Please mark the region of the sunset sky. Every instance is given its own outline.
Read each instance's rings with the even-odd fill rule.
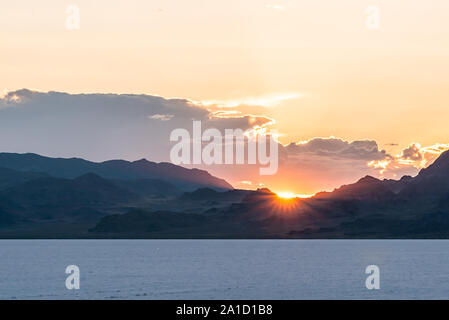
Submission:
[[[307,194],[339,186],[365,174],[372,174],[379,177],[398,178],[403,174],[414,174],[449,146],[449,43],[449,2],[445,0],[375,0],[307,1],[235,0],[163,0],[159,1],[77,0],[72,1],[50,0],[33,1],[18,0],[0,2],[0,91],[4,96],[0,109],[12,101],[8,93],[24,88],[39,92],[56,91],[70,93],[128,93],[185,99],[213,115],[217,111],[240,119],[250,115],[261,117],[263,123],[275,120],[270,127],[279,131],[281,144],[301,143],[286,150],[291,156],[300,154],[301,168],[293,166],[283,168],[277,177],[245,177],[238,171],[230,173],[228,168],[212,168],[211,172],[229,180],[235,185],[253,187],[265,185],[279,191]],[[334,153],[323,159],[322,145],[314,147],[317,138],[323,138],[326,145],[349,145],[353,141],[375,141],[378,147],[371,156],[344,157],[344,166]],[[75,148],[73,152],[61,149],[60,156],[80,156],[99,161],[115,156],[135,161],[140,155],[156,161],[167,160],[148,151],[98,154]],[[57,156],[57,150],[44,148],[32,150],[28,146],[2,141],[0,151],[34,152]],[[67,30],[68,5],[76,5],[80,12],[80,30]],[[373,5],[380,9],[379,29],[367,28],[367,7]],[[295,169],[300,172],[295,179],[286,179]]]

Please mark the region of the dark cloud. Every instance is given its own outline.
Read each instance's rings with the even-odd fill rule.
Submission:
[[[402,155],[401,158],[405,160],[410,160],[419,161],[423,159],[423,156],[421,152],[420,151],[420,146],[415,145],[417,144],[412,144],[407,148],[402,151]]]
[[[225,118],[210,118],[208,122],[207,121],[207,126],[211,127],[216,128],[224,132],[225,129],[237,129],[239,128],[245,131],[246,130],[255,127],[255,126],[262,127],[272,123],[273,119],[263,116],[256,116],[247,115],[243,116],[239,116],[230,118],[229,117]]]
[[[127,94],[71,94],[59,92],[49,92],[45,93],[24,89],[7,93],[0,101],[0,150],[14,152],[32,152],[55,156],[71,157],[76,156],[98,161],[114,158],[120,158],[133,160],[145,157],[158,161],[169,161],[170,132],[178,127],[192,131],[192,120],[202,121],[204,129],[212,127],[222,130],[226,128],[247,130],[255,126],[265,126],[273,120],[263,116],[239,115],[228,117],[218,117],[203,107],[187,99],[167,99],[158,96]]]
[[[380,160],[390,156],[383,150],[379,150],[378,146],[376,141],[369,140],[355,141],[350,142],[337,138],[314,138],[308,141],[295,144],[294,143],[290,144],[286,147],[289,155],[293,156],[304,153],[309,153],[325,157],[335,157],[359,160]]]

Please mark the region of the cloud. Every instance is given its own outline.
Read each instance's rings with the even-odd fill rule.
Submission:
[[[416,161],[421,161],[423,158],[423,156],[419,149],[421,149],[419,144],[411,144],[410,146],[402,151],[402,156],[401,154],[400,159]]]
[[[277,173],[272,176],[259,176],[259,165],[223,165],[201,166],[219,176],[225,177],[235,186],[243,188],[254,188],[259,185],[265,185],[276,191],[288,191],[299,194],[311,194],[324,190],[332,190],[339,185],[354,182],[366,174],[379,175],[378,170],[368,166],[367,163],[374,160],[380,160],[392,158],[383,150],[379,149],[377,142],[370,140],[349,141],[339,138],[331,137],[327,138],[316,138],[287,145],[278,144],[279,160],[279,167]]]
[[[6,93],[4,97],[2,98],[2,102],[6,104],[6,103],[13,102],[22,102],[31,99],[34,95],[35,97],[35,92],[27,89],[20,89],[22,90],[13,91]]]
[[[241,129],[244,131],[253,128],[258,127],[258,128],[262,127],[266,127],[275,123],[274,119],[265,116],[245,115],[244,116],[230,117],[211,117],[207,123],[208,127],[216,128],[224,132],[225,129]]]
[[[306,181],[310,178],[314,183],[305,183],[312,189],[322,186],[330,190],[339,185],[352,182],[365,175],[371,175],[380,178],[398,179],[405,175],[417,175],[419,170],[428,166],[443,152],[449,149],[449,144],[443,144],[439,143],[428,147],[423,147],[416,142],[403,149],[400,155],[391,155],[384,150],[380,150],[376,141],[372,140],[365,140],[349,142],[341,138],[330,138],[315,138],[286,146],[288,159],[283,165],[286,175],[293,179],[302,179]]]
[[[239,116],[243,113],[242,112],[235,110],[218,110],[220,111],[216,111],[212,112],[213,117],[218,118],[234,118],[235,116]]]
[[[379,150],[377,142],[372,140],[363,140],[350,142],[337,138],[332,137],[328,138],[315,138],[305,141],[290,144],[286,147],[290,157],[299,154],[308,153],[328,157],[332,157],[362,160],[380,160],[390,156],[383,150]]]
[[[275,93],[273,94],[260,96],[258,97],[249,97],[237,99],[229,100],[214,100],[198,102],[198,104],[201,104],[207,107],[222,108],[234,108],[242,106],[257,106],[269,108],[279,106],[283,102],[289,100],[298,99],[302,97],[303,95],[299,93]]]
[[[428,147],[422,147],[417,144],[410,144],[400,155],[394,156],[379,148],[377,142],[373,140],[366,140],[348,141],[344,139],[335,137],[321,138],[316,137],[306,141],[302,141],[284,146],[279,143],[279,168],[277,174],[272,176],[260,176],[258,171],[259,165],[205,166],[203,168],[227,178],[229,182],[240,188],[254,188],[258,185],[265,185],[275,191],[287,191],[300,194],[311,194],[325,190],[330,191],[343,184],[353,183],[365,175],[371,175],[381,179],[385,178],[398,179],[405,175],[416,175],[422,167],[427,166],[431,163],[444,151],[449,149],[449,145],[439,144]]]
[[[167,114],[156,114],[149,117],[151,119],[163,121],[167,121],[171,120],[174,116],[175,115]]]
[[[32,98],[35,92],[27,89],[21,89],[21,90],[6,92],[3,97],[0,97],[0,108],[5,108],[14,106],[14,105],[28,101]]]
[[[201,121],[203,129],[216,128],[223,132],[227,129],[252,129],[264,135],[275,123],[275,119],[262,114],[250,114],[230,108],[212,111],[202,104],[186,99],[167,99],[159,96],[124,94],[72,94],[57,92],[39,92],[24,89],[7,93],[0,101],[0,152],[32,152],[55,157],[79,157],[95,161],[114,159],[135,160],[145,158],[154,161],[168,161],[172,144],[169,139],[171,131],[181,127],[191,132],[193,120]],[[449,144],[437,144],[427,147],[414,143],[404,148],[400,154],[392,155],[381,149],[375,140],[360,140],[350,141],[343,138],[329,137],[317,137],[285,145],[278,144],[279,158],[279,168],[277,174],[272,176],[259,176],[259,165],[225,165],[199,166],[237,186],[249,188],[263,185],[278,191],[287,191],[299,194],[309,194],[323,190],[330,190],[343,184],[351,183],[368,174],[382,178],[399,178],[403,175],[416,175],[421,168],[429,165],[444,151],[449,149]]]
[[[422,147],[419,143],[411,143],[409,146],[402,150],[402,153],[398,155],[389,157],[382,160],[374,160],[368,163],[368,166],[374,168],[379,171],[382,176],[396,178],[400,177],[406,174],[409,175],[415,175],[419,170],[428,166],[439,157],[440,154],[449,149],[449,144],[444,144],[438,143],[434,145],[426,147]]]
[[[187,99],[167,99],[159,96],[126,94],[71,94],[59,92],[40,92],[23,89],[7,93],[0,101],[0,151],[19,152],[33,152],[51,156],[78,157],[99,161],[118,158],[132,160],[146,158],[156,161],[168,161],[171,147],[169,138],[171,131],[177,128],[184,128],[190,131],[194,120],[201,121],[204,128],[233,129],[240,128],[244,130],[267,126],[275,121],[271,118],[240,113],[217,116],[202,105]]]

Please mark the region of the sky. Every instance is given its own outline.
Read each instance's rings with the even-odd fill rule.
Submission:
[[[370,174],[380,177],[397,178],[404,174],[416,174],[420,168],[431,162],[449,144],[449,107],[449,43],[448,0],[417,0],[265,1],[171,0],[155,1],[51,0],[33,1],[0,1],[0,94],[4,94],[2,113],[11,102],[11,93],[24,88],[43,93],[55,91],[72,94],[64,97],[76,107],[83,102],[80,93],[142,94],[166,100],[148,99],[146,103],[161,111],[160,102],[182,108],[170,119],[151,119],[152,127],[158,121],[167,128],[182,124],[177,116],[184,117],[185,105],[181,107],[171,98],[179,98],[208,119],[219,114],[235,117],[232,127],[237,123],[247,126],[248,117],[255,116],[264,124],[278,131],[282,150],[291,156],[288,163],[281,166],[279,175],[271,177],[244,176],[248,170],[229,169],[224,166],[209,168],[214,173],[230,180],[235,185],[253,187],[265,185],[276,190],[307,194],[349,183],[361,175]],[[34,152],[58,156],[81,156],[100,162],[114,156],[134,160],[141,156],[157,161],[167,160],[164,136],[150,146],[165,151],[151,152],[144,143],[122,149],[86,147],[81,140],[69,149],[42,145],[15,141],[14,130],[3,123],[3,129],[11,138],[0,143],[1,151]],[[376,146],[371,157],[348,158],[333,154],[355,141],[374,142]],[[38,126],[50,118],[28,111],[35,115],[7,115],[17,123]],[[43,99],[56,108],[62,97],[34,95],[16,103],[28,106],[40,105]],[[79,9],[79,29],[69,30],[67,23],[73,15],[69,7]],[[58,126],[76,128],[76,124],[61,113]],[[104,96],[91,96],[101,111],[105,102]],[[137,140],[154,140],[153,131],[141,130],[150,137],[126,138]],[[138,135],[137,125],[129,123],[128,131]],[[117,111],[117,117],[129,117],[126,112]],[[373,25],[372,5],[378,12]],[[285,178],[293,173],[297,175],[295,181]],[[130,111],[133,100],[122,107]],[[121,123],[111,120],[110,124],[117,127]],[[120,102],[125,97],[115,96]]]

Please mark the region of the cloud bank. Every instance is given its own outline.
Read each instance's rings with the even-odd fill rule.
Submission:
[[[171,145],[169,138],[171,131],[177,128],[191,129],[193,120],[201,121],[204,128],[255,130],[262,134],[268,129],[276,126],[275,119],[262,115],[247,114],[234,108],[215,108],[186,99],[167,99],[159,96],[124,94],[72,94],[57,92],[39,92],[25,89],[7,93],[0,101],[0,152],[36,153],[56,157],[79,157],[94,161],[117,159],[135,160],[145,158],[154,161],[169,161]],[[215,175],[225,178],[236,187],[251,188],[267,186],[276,191],[291,191],[303,194],[332,189],[344,183],[350,183],[367,174],[383,178],[399,178],[403,175],[413,175],[436,159],[441,152],[449,149],[449,144],[438,144],[424,148],[416,143],[406,146],[399,155],[392,155],[381,149],[375,140],[362,140],[350,141],[343,138],[329,137],[319,137],[279,146],[279,170],[275,176],[259,176],[259,165],[223,165],[199,166]]]
[[[147,95],[117,94],[71,94],[56,92],[43,93],[24,89],[6,94],[0,101],[0,150],[19,153],[30,152],[63,157],[80,157],[95,161],[100,161],[119,158],[130,160],[146,158],[156,161],[169,161],[169,133],[176,128],[191,128],[193,120],[202,121],[204,128],[212,127],[220,129],[225,128],[246,130],[258,126],[263,126],[274,121],[268,117],[248,115],[236,115],[232,117],[217,117],[211,112],[187,99],[166,99],[162,97]]]

